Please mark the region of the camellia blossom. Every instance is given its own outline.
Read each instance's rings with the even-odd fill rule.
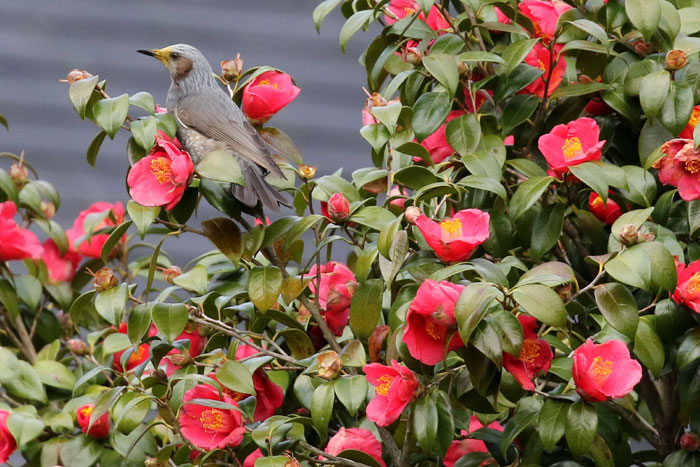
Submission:
[[[98,419],[93,424],[89,429],[90,418],[95,406],[94,404],[87,404],[89,405],[84,405],[77,409],[76,416],[77,421],[84,433],[91,437],[98,439],[103,439],[109,437],[111,425],[108,410]]]
[[[206,343],[206,338],[199,333],[199,328],[191,323],[188,324],[183,332],[174,339],[174,341],[183,340],[187,340],[189,343],[188,355],[193,358],[199,355],[204,350]],[[180,366],[172,362],[171,358],[175,355],[180,354],[180,350],[173,348],[161,361],[161,366],[165,366],[166,375],[171,376]],[[157,334],[157,328],[152,324],[148,336],[152,336]]]
[[[177,139],[172,139],[159,130],[155,137],[155,145],[147,155],[135,163],[129,172],[127,182],[132,199],[143,206],[165,206],[166,210],[171,210],[178,204],[182,197],[194,172],[194,166],[187,152],[184,151]]]
[[[0,203],[0,262],[13,260],[32,259],[38,259],[42,256],[43,249],[38,239],[34,233],[26,229],[21,228],[13,219],[17,212],[17,207],[15,203],[10,201]]]
[[[667,142],[661,147],[660,151],[666,155],[654,162],[653,167],[659,170],[658,175],[661,183],[677,187],[679,194],[684,201],[691,201],[700,199],[700,151],[696,150],[692,139],[674,139]]]
[[[693,135],[695,128],[700,120],[700,105],[694,106],[688,123],[684,129],[679,133],[678,137],[685,139],[693,139]]]
[[[610,225],[622,215],[622,212],[619,205],[612,199],[608,197],[607,202],[604,202],[601,196],[594,192],[591,192],[589,196],[588,204],[590,212],[594,214],[598,219],[605,223]]]
[[[126,371],[129,371],[149,359],[150,344],[145,343],[138,346],[138,348],[132,351],[126,363]],[[121,357],[130,348],[126,350],[116,352],[113,356],[113,368],[119,372],[123,372],[125,371],[121,363]],[[127,334],[128,331],[127,327],[127,323],[121,323],[118,333]],[[150,332],[149,335],[155,335]]]
[[[586,343],[580,346],[574,351],[573,358],[572,376],[576,385],[576,390],[582,398],[590,402],[600,402],[612,398],[621,398],[628,394],[641,379],[642,375],[642,368],[638,361],[631,359],[627,346],[621,340],[611,340],[601,344],[595,344],[591,339],[587,339]]]
[[[391,360],[391,366],[374,363],[363,366],[363,370],[369,383],[375,387],[376,396],[368,403],[366,410],[367,418],[380,426],[388,426],[396,420],[411,401],[418,385],[418,380],[416,376],[411,370],[400,364],[395,360]]]
[[[418,18],[426,23],[432,29],[440,34],[444,33],[450,27],[449,23],[436,5],[431,6],[427,18],[416,0],[391,0],[386,7],[389,13],[384,16],[386,24],[394,24],[399,20],[420,11]]]
[[[482,452],[487,453],[489,452],[483,440],[464,438],[466,439],[452,441],[444,458],[443,462],[446,467],[453,467],[458,460],[465,455],[475,452]],[[484,426],[479,420],[476,415],[471,415],[469,422],[469,430],[461,430],[461,435],[466,436],[484,427]],[[505,428],[495,420],[486,427],[488,428],[503,432]]]
[[[220,397],[217,389],[207,384],[200,384],[185,392],[178,420],[184,437],[203,450],[222,449],[239,445],[243,439],[245,429],[242,424],[242,417],[240,411],[235,409],[215,408],[188,402],[195,399],[206,399],[220,401],[238,407],[237,402],[223,391]]]
[[[47,239],[43,244],[43,251],[41,257],[47,268],[50,282],[54,284],[72,281],[75,275],[76,270],[81,262],[82,257],[71,245],[65,253],[61,255],[59,248],[52,239]]]
[[[550,96],[554,90],[558,88],[562,81],[566,68],[566,60],[559,54],[564,45],[558,44],[554,46],[554,58],[548,48],[540,43],[537,43],[530,51],[524,60],[525,63],[543,71],[543,74],[534,81],[525,87],[520,93],[532,94],[537,96],[543,98],[545,94],[545,86],[547,78],[549,77],[549,83],[547,87],[547,96]],[[550,67],[554,64],[554,68]]]
[[[270,70],[259,75],[244,87],[242,97],[242,110],[248,119],[255,123],[264,123],[280,110],[296,98],[300,90],[293,82],[291,78],[288,74],[274,70]]]
[[[313,266],[305,277],[312,279],[308,286],[313,294],[319,293],[319,303],[324,312],[325,320],[332,332],[338,336],[342,335],[343,330],[347,323],[349,316],[349,310],[353,294],[358,284],[355,275],[345,264],[337,262],[329,262],[320,268],[321,275],[319,288],[316,284],[316,265]]]
[[[586,105],[584,109],[585,113],[590,116],[600,116],[612,114],[613,110],[608,104],[606,104],[603,100],[591,99]]]
[[[17,448],[17,444],[15,439],[9,430],[7,424],[7,419],[11,413],[0,409],[0,463],[4,463],[7,462],[10,456]]]
[[[438,282],[428,279],[418,287],[416,296],[410,305],[406,318],[403,340],[412,356],[427,365],[434,365],[445,358],[445,340],[452,335],[447,351],[451,351],[464,345],[457,331],[457,326],[454,309],[455,305],[464,286],[447,281]]]
[[[350,217],[350,207],[349,202],[342,192],[337,192],[330,197],[326,206],[327,218],[332,222],[338,224],[344,223]]]
[[[84,223],[88,215],[110,211],[108,215],[94,227],[93,231],[97,231],[103,228],[118,225],[122,223],[124,215],[124,209],[122,203],[94,202],[88,209],[80,211],[79,216],[74,220],[72,228],[66,231],[69,242],[76,248],[80,254],[93,258],[101,259],[101,249],[109,237],[109,233],[92,235],[89,239],[83,239],[85,235]],[[126,239],[126,233],[122,240]],[[114,217],[115,221],[110,217]]]
[[[382,457],[382,444],[368,429],[360,428],[349,428],[341,427],[338,431],[329,441],[324,450],[329,454],[335,456],[346,450],[357,450],[369,455],[382,467],[387,467]]]
[[[466,114],[466,112],[458,110],[450,111],[445,121],[434,133],[427,137],[420,143],[429,153],[434,164],[438,164],[453,155],[455,151],[450,145],[447,140],[446,133],[446,125],[452,120],[458,117]],[[417,162],[423,160],[418,157],[414,157],[414,161]]]
[[[566,11],[572,8],[571,6],[562,1],[525,0],[518,3],[518,8],[521,13],[531,20],[533,24],[535,37],[541,37],[546,44],[553,39],[559,17]]]
[[[677,285],[672,295],[672,299],[677,303],[687,306],[697,313],[700,313],[700,260],[695,261],[687,266],[676,259],[677,279]]]
[[[524,336],[519,357],[503,352],[503,367],[512,374],[525,390],[533,391],[535,388],[532,380],[542,372],[547,372],[550,367],[553,357],[553,353],[549,344],[544,339],[539,339],[535,331],[537,324],[537,320],[532,316],[521,314],[518,318],[524,332]]]
[[[606,140],[599,141],[600,128],[594,120],[588,117],[582,117],[565,124],[556,125],[551,132],[540,137],[538,141],[538,147],[550,166],[547,173],[560,178],[567,172],[569,167],[575,165],[591,161],[597,161],[601,159],[601,150]]]
[[[246,457],[243,463],[243,467],[255,467],[255,462],[256,464],[257,459],[265,457],[260,448],[258,448]]]
[[[479,245],[489,238],[489,214],[477,209],[466,209],[458,212],[451,218],[445,219],[438,223],[424,215],[418,217],[415,223],[428,244],[433,249],[440,260],[446,263],[464,261],[472,255]]]

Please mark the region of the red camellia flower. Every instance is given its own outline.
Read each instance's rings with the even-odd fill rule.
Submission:
[[[349,428],[341,427],[338,431],[329,441],[324,450],[329,454],[335,456],[346,450],[357,450],[363,452],[373,458],[381,467],[387,467],[382,457],[382,446],[379,440],[369,430],[362,428]]]
[[[108,238],[109,234],[101,234],[93,235],[87,240],[83,240],[85,234],[84,227],[84,223],[88,215],[107,211],[111,211],[105,218],[94,227],[93,231],[97,231],[103,228],[118,225],[122,223],[124,215],[124,209],[122,203],[94,202],[88,209],[80,211],[79,216],[74,220],[72,228],[65,232],[71,244],[76,247],[80,254],[97,259],[101,258],[101,249]],[[126,234],[122,239],[126,239]],[[111,217],[117,220],[115,221]]]
[[[50,282],[54,284],[62,282],[69,282],[73,280],[76,271],[81,261],[81,255],[70,245],[68,250],[62,256],[58,247],[52,239],[48,239],[43,244],[43,251],[41,257],[47,267]]]
[[[418,385],[418,380],[415,374],[410,370],[393,359],[390,367],[377,363],[365,365],[363,370],[369,383],[375,386],[376,395],[368,404],[366,410],[367,418],[380,426],[388,426],[399,418],[404,409],[411,401]]]
[[[528,64],[543,71],[543,74],[534,81],[525,87],[520,93],[533,94],[543,99],[545,92],[545,85],[547,77],[549,77],[549,84],[547,87],[547,96],[550,96],[554,90],[558,88],[566,70],[566,60],[559,54],[564,45],[559,44],[555,45],[554,50],[555,54],[553,59],[548,48],[540,43],[536,43],[523,61]],[[555,67],[551,69],[550,60]],[[539,3],[539,0],[535,0]]]
[[[444,359],[445,339],[452,335],[447,351],[451,351],[464,345],[456,329],[456,321],[454,309],[457,300],[464,286],[445,281],[438,282],[428,279],[420,285],[407,313],[403,339],[407,346],[411,356],[428,365],[434,365]]]
[[[155,138],[156,143],[148,155],[136,162],[129,172],[127,179],[131,197],[138,203],[144,206],[165,206],[166,210],[172,210],[181,199],[194,172],[194,167],[188,153],[184,151],[177,139],[172,139],[159,130]]]
[[[487,240],[489,236],[489,224],[490,218],[488,213],[475,209],[466,209],[458,212],[451,218],[446,219],[438,223],[422,214],[416,219],[415,223],[428,244],[433,249],[440,260],[447,263],[463,261],[469,258],[481,243]]]
[[[432,134],[426,138],[420,143],[429,153],[434,164],[438,164],[453,155],[455,151],[450,145],[447,140],[446,133],[446,127],[448,122],[462,115],[466,115],[466,112],[458,110],[454,110],[449,112],[448,116],[443,124]],[[414,161],[418,161],[423,160],[417,157],[414,157]]]
[[[684,129],[679,133],[678,137],[685,139],[693,139],[694,130],[700,120],[700,105],[696,105],[693,109],[688,123]]]
[[[91,415],[95,406],[92,403],[87,405],[84,405],[77,409],[76,414],[77,421],[84,433],[91,437],[98,439],[103,439],[109,437],[111,424],[108,413],[107,411],[95,421],[88,431],[89,424]]]
[[[585,113],[591,116],[599,116],[611,114],[614,110],[609,106],[602,100],[590,100],[586,105],[584,109]]]
[[[255,123],[264,123],[280,110],[296,98],[300,91],[298,87],[294,85],[291,78],[288,74],[275,70],[271,70],[261,74],[245,86],[242,97],[242,109],[248,119]]]
[[[674,139],[667,142],[662,146],[660,151],[666,155],[653,163],[652,167],[659,169],[658,176],[662,184],[674,186],[678,188],[678,193],[684,201],[691,201],[700,199],[700,178],[698,174],[700,171],[700,151],[696,150],[692,139]]]
[[[149,344],[144,343],[131,353],[126,364],[126,371],[129,371],[144,362],[149,358],[149,352],[150,348]],[[113,358],[113,368],[119,372],[123,372],[125,371],[121,363],[121,358],[126,350],[115,352]],[[121,323],[118,333],[127,334],[127,323]],[[150,333],[153,331],[149,331],[149,335],[156,335]]]
[[[188,340],[190,345],[188,351],[189,356],[193,358],[201,354],[206,344],[206,338],[199,333],[199,328],[189,322],[185,329],[175,340]],[[172,349],[161,361],[161,366],[164,365],[167,376],[171,376],[180,366],[172,362],[171,357],[175,355],[182,353],[177,349]],[[152,336],[157,334],[157,328],[152,324],[148,336]]]
[[[257,459],[265,457],[264,456],[264,455],[260,449],[258,448],[246,457],[243,463],[243,467],[255,467],[255,462],[256,464]]]
[[[672,295],[673,300],[677,303],[687,306],[697,313],[700,313],[700,260],[693,262],[686,267],[684,263],[680,262],[676,258],[677,278],[677,285],[675,290]]]
[[[332,332],[338,336],[342,335],[343,330],[347,323],[349,316],[349,309],[353,294],[358,284],[354,273],[344,264],[337,262],[330,262],[320,268],[321,276],[320,287],[318,287],[319,301],[320,306],[325,312],[325,320]],[[309,283],[309,287],[313,294],[317,294],[316,280],[316,266],[315,264],[305,276],[313,279]]]
[[[43,249],[38,239],[34,233],[26,229],[20,228],[13,219],[17,212],[17,207],[13,201],[7,201],[0,204],[0,262],[13,260],[32,259],[40,259]]]
[[[600,128],[593,118],[581,117],[565,125],[561,124],[554,127],[551,132],[540,137],[538,141],[538,147],[550,166],[548,174],[561,178],[568,171],[568,167],[590,161],[596,161],[601,159],[601,150],[606,141],[599,141]]]
[[[196,446],[205,450],[222,449],[239,445],[242,441],[245,429],[242,425],[242,419],[240,411],[233,409],[215,408],[188,402],[195,399],[206,399],[220,401],[238,407],[237,402],[223,391],[220,397],[217,390],[208,384],[200,384],[184,393],[183,405],[179,415],[179,421],[183,435]]]
[[[641,380],[642,374],[641,365],[635,360],[630,358],[630,354],[626,345],[621,340],[611,340],[601,344],[594,344],[591,339],[587,339],[586,343],[574,350],[572,374],[578,394],[589,402],[597,402],[604,401],[610,398],[620,398],[631,392],[636,384]]]
[[[426,23],[432,29],[440,34],[446,32],[450,25],[436,5],[432,6],[428,14],[427,19],[416,0],[391,0],[386,9],[391,13],[384,16],[386,24],[393,24],[409,15],[413,15],[418,11],[420,11],[418,18]]]
[[[7,419],[11,413],[4,410],[0,410],[0,463],[4,463],[7,462],[10,456],[17,448],[17,444],[15,439],[7,427]]]
[[[522,14],[528,17],[532,22],[534,26],[535,37],[541,37],[546,44],[553,39],[559,17],[566,11],[573,7],[561,1],[524,0],[518,4],[518,8]]]
[[[589,196],[588,204],[590,212],[594,214],[598,219],[610,225],[622,215],[622,212],[619,206],[615,201],[608,197],[607,202],[603,202],[602,197],[595,192],[591,192]]]
[[[532,380],[539,375],[540,372],[547,372],[551,364],[553,357],[553,353],[549,344],[544,340],[538,338],[535,332],[537,325],[537,321],[534,317],[522,314],[518,318],[524,332],[524,337],[519,357],[516,357],[506,352],[503,353],[503,365],[506,370],[512,374],[525,390],[533,391],[535,388]]]
[[[445,467],[453,467],[456,462],[462,457],[467,454],[475,452],[482,452],[487,453],[489,452],[483,440],[465,438],[461,440],[456,440],[451,443],[443,461]],[[476,415],[471,415],[468,430],[461,430],[461,435],[466,436],[484,427],[482,423],[478,419]],[[504,428],[496,420],[487,426],[488,428],[503,432]]]

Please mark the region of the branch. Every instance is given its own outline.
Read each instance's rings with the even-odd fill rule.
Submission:
[[[327,461],[322,461],[317,459],[313,459],[314,462],[331,465],[335,465],[349,467],[366,467],[366,464],[360,463],[352,460],[334,456],[324,451],[317,448],[302,440],[298,442],[297,446],[300,446],[306,449],[314,455],[321,456],[327,459]]]

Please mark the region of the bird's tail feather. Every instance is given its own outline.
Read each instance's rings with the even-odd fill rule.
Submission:
[[[280,205],[289,206],[287,200],[273,187],[267,183],[259,167],[255,166],[250,166],[246,167],[241,167],[246,185],[245,187],[237,184],[232,184],[232,194],[240,201],[248,207],[255,207],[259,200],[263,206],[277,212]]]

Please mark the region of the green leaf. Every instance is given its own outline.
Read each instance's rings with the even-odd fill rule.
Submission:
[[[467,156],[473,153],[477,148],[479,144],[481,135],[481,130],[479,122],[477,118],[474,114],[466,114],[453,119],[446,124],[446,137],[449,144],[456,152],[462,156]]]
[[[505,454],[509,446],[518,435],[521,432],[537,419],[536,418],[542,407],[542,401],[531,397],[521,398],[518,403],[514,415],[506,426],[500,441],[500,445],[501,453]]]
[[[139,304],[133,308],[129,314],[128,320],[127,333],[132,344],[136,344],[141,341],[141,340],[150,327],[152,321],[151,312],[152,305],[146,304]]]
[[[130,105],[133,105],[141,108],[147,112],[152,115],[156,112],[154,100],[151,94],[141,91],[134,94],[129,97],[129,101]]]
[[[12,320],[18,319],[19,314],[19,301],[16,293],[9,281],[3,278],[0,278],[0,301]]]
[[[459,334],[465,345],[468,344],[472,334],[485,314],[493,299],[499,296],[500,292],[492,284],[483,282],[475,282],[467,285],[462,291],[455,305],[455,314],[457,321]]]
[[[89,78],[73,82],[69,89],[69,96],[74,108],[80,117],[84,120],[86,107],[92,95],[94,88],[98,81],[98,76],[96,75]]]
[[[368,279],[359,285],[353,294],[350,311],[349,324],[355,336],[361,339],[366,339],[372,332],[376,328],[382,308],[382,300],[384,288],[384,283],[382,279]]]
[[[207,293],[208,289],[208,272],[206,266],[201,263],[185,273],[178,276],[173,279],[173,283],[186,289],[203,295]]]
[[[533,259],[539,260],[543,256],[557,243],[562,230],[566,206],[562,204],[544,205],[535,218],[532,228],[532,235],[530,245],[531,245],[530,252]]]
[[[427,185],[437,182],[438,178],[428,168],[417,165],[411,165],[404,167],[395,172],[394,176],[394,180],[401,185],[406,186],[412,189],[417,190]]]
[[[72,371],[70,371],[64,364],[51,360],[36,360],[33,367],[40,380],[44,385],[61,389],[72,391],[76,382],[76,378]]]
[[[594,37],[604,45],[608,43],[608,36],[605,30],[598,24],[592,21],[585,19],[578,19],[573,21],[569,21],[569,25],[570,24]]]
[[[550,94],[550,99],[555,99],[587,95],[607,89],[611,88],[603,83],[593,83],[581,83],[572,85],[562,86],[559,87]]]
[[[624,285],[617,283],[606,283],[595,288],[595,300],[598,307],[608,323],[614,328],[632,339],[637,332],[637,328],[639,319],[639,311],[634,297]]]
[[[506,65],[505,75],[507,76],[511,74],[520,63],[524,60],[535,45],[540,39],[530,39],[528,40],[519,40],[512,43],[505,51],[502,55]]]
[[[682,131],[688,123],[692,113],[694,97],[692,88],[687,82],[681,81],[672,81],[670,85],[669,93],[662,106],[660,118],[662,123],[672,134],[676,135]]]
[[[88,148],[86,157],[89,164],[93,167],[95,166],[96,159],[100,148],[106,136],[107,135],[105,131],[102,131],[93,139]]]
[[[497,334],[500,341],[502,350],[513,355],[518,355],[521,349],[524,335],[522,326],[516,317],[510,312],[503,310],[490,311],[486,319]]]
[[[516,221],[531,207],[536,203],[555,178],[547,176],[545,177],[533,177],[527,180],[520,185],[513,196],[509,205],[509,216],[512,222]]]
[[[402,106],[400,102],[393,102],[383,106],[376,106],[371,109],[370,112],[376,119],[386,127],[390,134],[394,134],[396,130],[397,122],[400,114],[402,110]]]
[[[15,281],[16,292],[21,301],[27,305],[30,309],[35,310],[39,307],[42,296],[42,284],[36,277],[26,274],[22,275],[16,276]]]
[[[584,163],[571,166],[569,168],[572,173],[584,183],[600,195],[604,202],[607,202],[607,198],[609,190],[609,186],[604,172],[605,168],[593,162],[584,162]]]
[[[196,171],[201,177],[222,182],[226,182],[235,183],[245,187],[245,181],[242,174],[241,169],[236,157],[228,151],[222,150],[217,150],[208,153],[196,166]]]
[[[103,317],[108,322],[118,327],[119,326],[120,318],[127,304],[129,292],[127,284],[123,282],[120,286],[105,290],[105,291],[98,293],[95,299],[95,308],[99,315]]]
[[[626,14],[632,23],[644,36],[645,40],[649,41],[654,33],[657,29],[661,15],[661,9],[659,0],[626,0],[624,3]]]
[[[655,378],[659,377],[665,362],[665,355],[664,348],[655,330],[652,316],[643,316],[639,318],[639,325],[634,340],[634,347],[633,351],[635,355],[651,372]]]
[[[459,82],[459,74],[454,57],[446,54],[434,53],[431,50],[431,54],[423,58],[422,63],[426,69],[444,88],[448,90],[451,96],[455,95]]]
[[[368,206],[358,210],[350,217],[350,221],[367,226],[378,231],[382,230],[390,223],[396,219],[396,216],[386,209],[378,206]]]
[[[587,452],[594,440],[598,429],[598,416],[594,407],[581,400],[570,406],[567,415],[565,427],[565,434],[567,443],[572,453],[576,456],[580,456]]]
[[[609,261],[604,265],[606,272],[618,281],[648,291],[658,287],[664,290],[674,290],[677,281],[675,264],[672,256],[660,242],[646,242],[631,247]]]
[[[697,33],[700,29],[700,13],[697,9],[697,4],[689,7],[681,8],[677,11],[680,17],[681,25],[680,32],[687,35],[691,35]]]
[[[127,210],[130,217],[136,225],[142,240],[144,238],[154,220],[157,217],[161,210],[161,206],[149,207],[143,206],[130,199],[127,204]]]
[[[17,204],[18,202],[18,196],[17,189],[13,181],[7,172],[1,169],[0,170],[0,190],[6,194],[9,199]]]
[[[118,97],[100,100],[95,103],[92,109],[97,123],[103,129],[112,140],[127,117],[129,108],[129,98],[128,94],[123,94]]]
[[[7,120],[4,116],[0,114],[0,125],[2,125],[4,127],[9,131],[9,124]]]
[[[154,303],[152,307],[151,314],[154,323],[157,328],[166,338],[169,342],[173,342],[184,330],[189,320],[189,313],[185,304],[179,303],[174,304],[166,303]]]
[[[335,381],[334,385],[335,393],[339,400],[348,410],[352,416],[356,416],[357,412],[364,402],[366,398],[368,389],[368,384],[366,376],[355,376],[343,377]]]
[[[507,194],[505,189],[502,184],[495,180],[494,179],[477,175],[469,175],[459,180],[458,184],[461,185],[482,190],[488,191],[497,195],[505,201],[507,200]]]
[[[689,227],[690,229],[689,234],[691,238],[700,228],[700,200],[693,201],[687,202],[687,207]]]
[[[101,257],[104,263],[107,263],[109,259],[111,253],[114,248],[121,240],[124,235],[133,222],[132,220],[127,220],[118,226],[114,228],[105,242],[102,247],[101,252]]]
[[[510,134],[519,125],[528,119],[536,109],[540,102],[540,99],[536,96],[524,94],[514,96],[510,99],[509,99],[503,112],[503,134]]]
[[[448,93],[433,91],[422,94],[417,100],[413,106],[414,113],[413,120],[413,129],[418,140],[421,141],[435,132],[445,121],[451,108],[451,99]]]
[[[309,357],[315,353],[315,349],[311,340],[306,332],[295,328],[288,328],[278,332],[284,339],[291,351],[293,357],[299,360]],[[274,316],[274,313],[279,313],[274,310],[268,310],[267,317]]]
[[[488,62],[497,63],[501,65],[506,65],[506,62],[498,55],[494,53],[489,52],[477,51],[469,51],[459,54],[456,58],[457,61],[472,63],[484,62]]]
[[[276,303],[282,288],[283,282],[283,277],[279,268],[275,267],[255,267],[250,271],[248,285],[248,293],[251,300],[259,311],[263,312],[267,311],[275,302]]]
[[[241,232],[237,224],[228,218],[216,218],[214,219],[206,220],[202,222],[202,229],[209,240],[228,258],[236,265],[237,265],[243,253],[243,241]]]
[[[44,423],[27,412],[14,412],[9,415],[6,421],[7,427],[17,443],[18,448],[22,448],[42,434],[45,427]]]
[[[646,116],[652,121],[662,107],[668,95],[670,86],[670,73],[664,70],[660,70],[649,74],[642,79],[640,89],[640,102]],[[659,0],[648,0],[652,2]],[[636,2],[641,0],[632,0]]]
[[[567,313],[563,303],[558,294],[548,287],[540,284],[531,284],[518,287],[512,291],[513,298],[523,310],[540,321],[551,326],[560,327],[564,327],[567,322]]]
[[[539,433],[543,446],[546,451],[551,453],[557,443],[565,435],[565,426],[570,404],[552,399],[546,399],[538,416]]]
[[[611,228],[611,233],[615,239],[619,241],[619,236],[622,229],[625,225],[630,224],[634,225],[638,230],[653,212],[653,208],[646,208],[648,209],[635,210],[629,211],[621,215],[613,224]]]
[[[328,424],[331,418],[334,402],[334,382],[330,382],[319,385],[314,391],[311,402],[311,417],[314,425],[323,439],[327,438],[327,432]]]
[[[315,26],[318,33],[320,33],[321,24],[327,15],[340,4],[342,0],[325,0],[317,6],[314,10],[312,14],[313,21]]]
[[[284,467],[289,463],[290,458],[286,456],[270,456],[268,457],[264,457],[256,459],[255,462],[254,467]]]
[[[368,23],[374,12],[375,11],[371,10],[362,10],[355,13],[347,20],[341,29],[339,37],[339,42],[342,52],[345,53],[347,44],[351,37]]]
[[[7,379],[0,379],[4,388],[12,395],[22,398],[32,400],[43,403],[47,401],[45,390],[39,377],[31,365],[23,360],[15,360],[11,368],[3,365],[3,370]]]
[[[417,401],[414,408],[413,421],[414,432],[421,448],[426,454],[432,453],[438,428],[438,410],[433,396],[429,395],[422,398]]]
[[[157,121],[155,117],[149,115],[149,117],[132,121],[130,127],[132,135],[137,144],[147,151],[151,149],[155,142],[155,137],[157,130]]]
[[[644,206],[651,206],[656,197],[657,187],[656,180],[651,173],[638,166],[623,166],[626,183],[629,190],[629,194],[628,198],[635,203]]]
[[[216,375],[217,380],[224,386],[239,393],[255,395],[256,393],[251,373],[246,366],[239,362],[232,360],[227,360],[218,368]]]
[[[60,456],[62,463],[75,467],[90,467],[98,460],[103,451],[102,444],[98,441],[90,438],[86,435],[82,434],[62,444],[60,451]]]

